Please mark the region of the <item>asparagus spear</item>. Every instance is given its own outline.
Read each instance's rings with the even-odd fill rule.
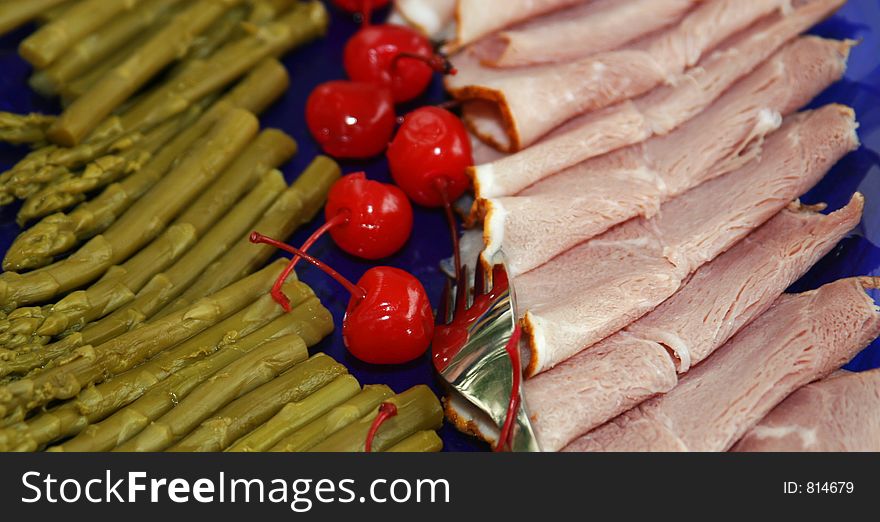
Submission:
[[[133,9],[141,0],[119,0],[111,2],[104,0],[85,0],[73,6],[59,19],[42,27],[24,40],[19,47],[19,54],[26,60],[38,68],[46,68],[75,43],[125,11]]]
[[[158,150],[195,121],[203,111],[203,107],[195,106],[190,110],[170,119],[153,129],[134,144],[122,152],[103,156],[88,164],[82,172],[75,174],[65,167],[63,173],[56,179],[50,182],[35,193],[27,197],[18,213],[17,220],[20,225],[35,219],[69,207],[85,199],[85,194],[107,185],[126,175],[136,172],[151,160]]]
[[[86,284],[101,276],[109,267],[126,259],[159,233],[166,225],[193,197],[204,189],[238,154],[256,132],[259,123],[253,115],[243,110],[233,109],[219,121],[191,153],[180,162],[171,173],[160,181],[101,236],[95,237],[70,257],[40,270],[24,274],[4,273],[0,278],[0,302],[8,308],[50,299],[58,294]]]
[[[228,11],[198,38],[185,57],[176,65],[172,69],[169,74],[169,78],[174,78],[186,71],[192,65],[200,62],[211,55],[229,40],[240,35],[241,24],[244,20],[247,12],[247,7],[243,4]]]
[[[132,329],[152,317],[166,304],[179,295],[201,274],[205,267],[224,252],[244,234],[250,230],[253,224],[286,186],[281,173],[276,171],[269,176],[246,198],[186,254],[166,271],[155,275],[143,288],[133,300],[99,321],[87,325],[81,332],[84,344],[94,344],[104,342]]]
[[[67,0],[41,0],[13,1],[7,0],[0,4],[0,34],[3,34],[37,17],[42,13]]]
[[[80,0],[64,0],[64,1],[49,8],[39,14],[36,18],[37,23],[43,25],[56,21],[60,18],[75,4]]]
[[[151,26],[179,0],[143,0],[139,5],[116,17],[94,31],[86,34],[72,45],[66,48],[60,58],[48,67],[35,73],[31,78],[30,85],[43,96],[53,96],[59,92],[58,87],[79,76],[90,68],[107,58],[117,49]]]
[[[239,107],[259,114],[288,87],[288,76],[283,66],[275,60],[267,60],[255,69],[237,86],[199,118],[197,122],[177,136],[151,161],[136,173],[120,183],[111,185],[98,197],[80,206],[69,214],[56,214],[46,218],[20,235],[9,249],[3,263],[4,269],[8,271],[39,267],[51,262],[53,257],[67,251],[81,241],[101,232],[154,185],[160,180],[176,159],[189,150],[202,134],[212,126],[219,117],[234,107]]]
[[[278,377],[230,403],[200,425],[178,443],[170,447],[168,451],[190,452],[197,451],[221,451],[240,437],[266,421],[274,415],[287,403],[301,400],[322,387],[340,375],[347,373],[347,369],[323,353],[319,353],[282,374]]]
[[[218,372],[197,387],[183,399],[178,399],[177,405],[167,413],[154,421],[134,437],[116,448],[117,451],[160,451],[173,444],[188,434],[205,419],[230,402],[265,384],[308,357],[308,351],[304,341],[294,334],[266,343]]]
[[[32,377],[19,380],[0,387],[0,417],[9,415],[19,408],[26,412],[55,400],[69,398],[77,394],[83,387],[100,382],[129,369],[159,352],[202,331],[239,310],[256,299],[269,289],[285,263],[276,262],[259,272],[227,287],[186,309],[127,333],[96,347],[86,346],[77,350],[76,356],[63,364]]]
[[[111,71],[87,92],[73,102],[62,114],[48,132],[48,136],[53,142],[67,146],[76,145],[116,108],[178,56],[181,51],[187,49],[198,35],[206,29],[229,8],[237,4],[240,0],[195,0],[168,22],[164,28],[127,59]]]
[[[435,452],[440,452],[443,447],[442,441],[436,432],[431,430],[420,431],[404,439],[398,443],[388,448],[386,451],[391,452],[420,453]]]
[[[54,116],[45,115],[34,113],[23,115],[0,111],[0,141],[16,144],[27,143],[37,143],[45,140],[45,133],[48,128],[55,120]]]
[[[295,182],[279,198],[254,227],[264,233],[276,237],[287,237],[300,225],[310,220],[320,208],[325,200],[330,187],[340,175],[339,165],[331,159],[323,156],[318,156]],[[196,300],[237,279],[246,275],[261,265],[274,253],[274,249],[265,245],[254,245],[249,242],[247,233],[238,243],[205,270],[203,274],[177,299],[156,315],[160,317],[187,306]]]
[[[227,450],[237,452],[262,452],[268,450],[283,438],[310,422],[321,416],[334,407],[348,400],[360,392],[360,385],[352,375],[342,375],[307,397],[300,401],[290,403],[284,406],[281,411],[264,424],[240,439]]]
[[[299,335],[311,346],[317,343],[333,329],[332,318],[307,286],[296,282],[291,288],[293,299],[301,302],[293,312],[285,314],[252,333],[244,328],[225,333],[213,354],[203,341],[203,336],[214,337],[218,330],[211,329],[176,347],[161,353],[149,361],[106,382],[82,391],[76,399],[7,430],[0,430],[0,450],[35,451],[52,441],[79,433],[91,422],[98,422],[119,411],[104,422],[90,426],[87,432],[67,443],[63,448],[72,451],[107,451],[126,439],[119,435],[128,428],[135,433],[139,430],[131,426],[124,420],[130,415],[119,408],[136,408],[140,413],[139,417],[147,419],[157,418],[171,407],[167,397],[182,397],[199,382],[264,342],[292,333]],[[148,404],[156,404],[158,409],[151,409]]]
[[[385,385],[365,385],[362,391],[342,404],[333,408],[329,411],[283,438],[268,450],[275,452],[300,452],[307,451],[333,434],[373,411],[383,402],[394,395],[393,391]]]
[[[247,21],[252,24],[259,25],[264,24],[276,18],[296,4],[296,0],[252,0],[252,7]]]
[[[443,413],[439,400],[427,386],[419,385],[387,400],[397,406],[397,414],[382,424],[377,432],[372,445],[373,451],[384,451],[417,431],[438,429],[442,425]],[[311,448],[312,451],[348,452],[363,452],[367,434],[378,411],[374,411],[333,434]]]
[[[283,54],[293,47],[316,38],[325,32],[328,19],[327,11],[320,2],[315,1],[298,5],[288,14],[278,21],[261,27],[252,34],[227,44],[203,61],[190,64],[186,70],[136,104],[121,117],[121,127],[129,131],[148,128],[166,119],[196,100],[225,86],[244,74],[263,58]]]

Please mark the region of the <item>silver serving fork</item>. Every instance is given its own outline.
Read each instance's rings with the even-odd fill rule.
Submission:
[[[487,414],[500,429],[504,424],[513,387],[513,371],[522,373],[522,368],[511,359],[505,349],[516,327],[515,296],[503,261],[493,266],[490,274],[485,274],[482,262],[477,260],[473,288],[468,275],[468,266],[463,266],[454,287],[448,279],[439,307],[432,351],[435,367],[452,389]],[[510,439],[511,451],[541,451],[526,411],[522,389],[520,385],[520,401]]]

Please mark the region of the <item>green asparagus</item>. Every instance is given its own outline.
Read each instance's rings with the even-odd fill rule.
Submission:
[[[148,81],[179,56],[182,50],[189,48],[198,35],[206,29],[229,8],[237,4],[240,0],[195,0],[168,22],[163,29],[103,78],[88,91],[74,101],[61,115],[48,131],[48,136],[53,142],[66,146],[73,146],[80,142],[105,118]]]
[[[34,193],[29,195],[15,192],[16,197],[26,197],[17,217],[18,224],[22,225],[34,219],[46,216],[69,207],[84,200],[86,193],[102,188],[124,176],[138,171],[152,159],[159,149],[192,124],[203,113],[203,107],[195,105],[192,109],[166,121],[138,139],[136,143],[128,147],[123,152],[110,154],[100,157],[86,165],[82,172],[74,173],[67,168],[56,167],[63,170],[57,178],[48,182]]]
[[[296,4],[297,0],[253,0],[251,11],[248,17],[248,22],[257,25],[261,25],[269,22],[275,19],[280,15],[288,10]]]
[[[323,204],[331,186],[340,175],[340,168],[332,159],[319,155],[303,173],[266,213],[254,228],[274,237],[287,237],[300,225],[311,220]],[[274,253],[274,249],[265,245],[251,245],[247,233],[238,243],[205,270],[203,274],[177,299],[156,315],[160,317],[187,306],[198,299],[249,273],[261,265]]]
[[[179,63],[175,65],[169,73],[169,78],[173,80],[194,65],[209,57],[218,49],[232,39],[241,36],[241,25],[247,13],[247,6],[241,5],[228,11],[217,21],[196,41],[187,54]]]
[[[143,0],[139,5],[116,17],[89,34],[85,35],[72,45],[66,48],[60,58],[48,67],[35,73],[31,78],[30,85],[44,96],[52,96],[60,92],[58,87],[79,76],[90,68],[107,58],[118,48],[131,40],[154,23],[175,4],[181,0]]]
[[[219,217],[224,218],[207,236],[203,237],[192,251],[186,253],[186,261],[181,260],[182,266],[197,272],[216,257],[250,227],[286,186],[279,173],[266,174],[272,168],[289,159],[295,149],[295,142],[281,132],[269,129],[263,132],[200,198],[175,222],[175,226],[192,227],[196,239],[204,235]],[[166,269],[183,254],[180,248],[163,248],[154,242],[124,264],[110,269],[105,277],[90,289],[70,294],[55,305],[52,311],[35,330],[37,334],[45,336],[57,335],[69,329],[80,330],[84,324],[107,315],[130,301],[154,275]],[[157,250],[169,254],[160,260],[146,255],[149,250]],[[239,197],[250,189],[253,193],[239,202],[230,213],[229,209]],[[169,244],[188,249],[195,241],[184,244],[178,242]],[[143,257],[151,263],[137,262]],[[262,182],[254,188],[262,176]],[[0,320],[0,332],[4,325]]]
[[[121,214],[162,178],[177,158],[187,152],[195,141],[215,123],[218,118],[234,107],[239,107],[259,114],[287,88],[289,79],[283,66],[275,60],[267,60],[249,74],[245,79],[220,101],[199,118],[197,122],[177,136],[149,163],[137,172],[120,183],[111,185],[98,197],[81,205],[69,214],[58,213],[46,218],[20,235],[8,250],[3,262],[4,270],[11,271],[39,267],[51,262],[53,257],[67,251],[81,241],[87,239],[104,230]]]
[[[72,6],[80,0],[65,0],[61,3],[53,6],[40,13],[36,18],[36,22],[41,25],[44,25],[55,21],[62,17]]]
[[[439,436],[435,431],[429,430],[425,430],[416,433],[404,439],[398,443],[388,448],[386,451],[391,452],[419,453],[436,452],[440,452],[443,447],[443,443]]]
[[[302,452],[307,451],[324,440],[328,437],[375,410],[381,403],[394,395],[393,391],[386,385],[366,385],[360,393],[285,437],[272,446],[268,451],[277,452]]]
[[[163,352],[144,364],[126,372],[105,383],[83,390],[76,399],[10,428],[0,431],[0,450],[34,451],[53,441],[79,433],[91,422],[97,422],[120,410],[106,421],[90,427],[87,433],[68,442],[64,447],[74,451],[107,451],[125,440],[119,435],[127,426],[123,419],[128,415],[119,409],[142,398],[137,404],[142,418],[157,418],[170,408],[168,396],[182,397],[197,384],[221,368],[266,341],[292,333],[299,335],[311,346],[327,335],[333,328],[332,318],[307,286],[297,283],[289,288],[292,300],[299,302],[292,313],[285,314],[251,334],[243,326],[234,332],[227,332],[213,354],[203,341],[205,337],[214,338],[223,329],[210,329],[178,346]],[[148,409],[146,403],[157,404],[159,409]]]
[[[167,449],[171,451],[222,451],[240,437],[266,421],[279,411],[285,404],[303,399],[340,375],[347,373],[347,369],[326,355],[319,353],[308,360],[295,366],[278,377],[230,403],[176,444]]]
[[[163,416],[155,420],[134,437],[116,448],[117,451],[134,451],[139,452],[163,450],[188,434],[205,419],[232,401],[265,384],[308,357],[308,350],[301,338],[293,334],[266,343],[222,369],[197,387],[184,398],[178,400],[176,406]]]
[[[42,27],[25,39],[19,47],[19,54],[26,60],[38,68],[46,68],[79,40],[119,15],[124,12],[133,9],[141,0],[119,0],[111,2],[104,0],[84,0],[73,6],[59,19]]]
[[[42,0],[10,1],[8,0],[3,2],[0,8],[0,34],[4,34],[30,21],[37,17],[42,13],[67,0]]]
[[[68,258],[40,270],[25,274],[5,273],[0,277],[0,303],[8,309],[50,299],[57,295],[95,280],[113,265],[123,261],[162,231],[166,225],[191,199],[205,188],[238,154],[257,132],[258,122],[253,115],[241,109],[234,109],[229,111],[176,167],[135,204],[101,236],[95,237]]]
[[[284,262],[276,262],[257,273],[233,284],[185,309],[95,347],[87,346],[80,348],[66,363],[50,369],[31,378],[22,379],[0,387],[0,418],[12,414],[18,409],[27,412],[57,399],[66,399],[76,395],[83,387],[100,382],[129,369],[159,352],[198,333],[233,314],[255,300],[269,289],[284,266]]]
[[[268,450],[283,438],[324,414],[329,410],[358,394],[360,386],[356,379],[350,375],[344,375],[337,378],[301,401],[293,402],[284,406],[281,411],[264,424],[240,439],[226,450],[236,452],[262,452]]]
[[[427,386],[419,385],[387,400],[397,407],[397,414],[384,422],[378,430],[372,444],[372,451],[383,451],[418,431],[439,429],[443,419],[443,411],[439,400]],[[364,452],[366,436],[378,412],[374,411],[331,435],[323,441],[312,447],[312,451],[347,452]]]
[[[201,274],[205,267],[218,257],[248,231],[263,212],[278,196],[286,186],[283,177],[276,170],[261,183],[214,228],[209,231],[198,243],[179,260],[167,270],[152,277],[133,300],[102,319],[86,326],[82,331],[83,343],[94,344],[104,342],[136,327],[153,316],[165,305],[180,294]]]
[[[55,120],[54,116],[45,115],[34,113],[23,115],[6,112],[0,112],[0,141],[14,144],[31,143],[37,143],[45,140],[45,133],[48,128]]]
[[[190,64],[186,70],[144,98],[121,116],[121,127],[128,131],[149,128],[173,115],[202,97],[221,88],[239,78],[265,57],[283,54],[293,47],[313,39],[324,33],[327,25],[327,12],[319,1],[312,1],[298,6],[279,21],[262,27],[255,33],[230,42],[199,63]]]

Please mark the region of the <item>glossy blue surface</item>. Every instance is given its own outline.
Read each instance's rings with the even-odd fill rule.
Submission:
[[[880,208],[876,203],[880,198],[880,30],[880,3],[876,0],[851,0],[840,12],[813,31],[825,37],[859,39],[862,43],[853,50],[846,78],[823,93],[812,105],[839,102],[854,107],[859,118],[862,147],[842,160],[819,185],[803,198],[807,202],[827,202],[831,209],[840,208],[857,189],[868,197],[864,220],[853,235],[844,241],[792,288],[796,291],[811,289],[838,278],[854,275],[880,275]],[[342,52],[345,41],[358,28],[351,18],[333,10],[333,19],[327,38],[300,49],[284,59],[293,80],[289,92],[262,116],[263,126],[282,128],[295,137],[300,144],[300,153],[283,169],[288,179],[293,179],[319,151],[305,128],[303,112],[307,95],[320,82],[343,77]],[[409,270],[422,281],[435,304],[444,282],[437,263],[450,254],[449,234],[442,213],[432,210],[416,209],[413,237],[403,251],[382,263]],[[25,28],[0,39],[0,110],[18,112],[57,112],[57,105],[42,99],[25,86],[30,69],[15,54],[17,44],[31,29]],[[380,367],[363,364],[346,353],[338,330],[316,348],[343,362],[362,383],[388,383],[398,392],[423,382],[437,387],[428,355],[406,366]],[[340,324],[348,298],[343,289],[311,267],[304,267],[300,277],[313,287]],[[346,255],[337,249],[328,238],[315,246],[313,253],[355,281],[371,265]],[[486,445],[473,441],[445,425],[441,433],[448,451],[486,450]],[[0,252],[5,250],[19,231],[14,222],[17,205],[0,210]],[[385,161],[378,159],[370,162],[343,163],[344,172],[365,170],[372,179],[389,181]],[[875,343],[850,364],[849,369],[880,368],[880,343]],[[0,168],[5,170],[24,154],[26,150],[0,145]],[[441,101],[444,97],[439,82],[435,82],[430,92],[411,106]],[[298,244],[319,225],[320,218],[294,235],[293,243]],[[412,107],[400,107],[401,114]]]

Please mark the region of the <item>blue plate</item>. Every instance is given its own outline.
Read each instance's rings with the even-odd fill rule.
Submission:
[[[815,99],[813,107],[836,101],[854,107],[861,125],[859,131],[863,146],[840,162],[821,183],[803,198],[807,203],[826,201],[831,209],[840,208],[857,189],[868,197],[864,219],[853,235],[845,240],[793,287],[792,291],[803,291],[843,277],[855,275],[880,275],[880,209],[874,202],[880,200],[880,38],[880,4],[875,0],[851,0],[835,16],[814,29],[814,33],[827,37],[859,39],[862,43],[853,50],[846,77]],[[327,37],[291,53],[284,60],[292,79],[290,91],[262,117],[263,126],[281,128],[296,138],[301,151],[283,170],[291,181],[320,151],[306,129],[304,119],[305,99],[316,85],[327,80],[343,78],[342,54],[345,43],[358,27],[350,17],[331,8],[333,18]],[[437,264],[452,252],[445,219],[439,211],[416,208],[413,237],[403,251],[381,263],[409,270],[422,281],[435,305],[444,280]],[[33,29],[28,26],[0,39],[0,111],[58,113],[58,104],[44,100],[30,90],[25,83],[31,70],[16,54],[17,43]],[[347,354],[339,330],[316,347],[347,365],[362,383],[386,383],[399,392],[417,384],[429,384],[439,391],[428,355],[404,366],[384,367],[365,364]],[[312,268],[304,266],[300,277],[314,288],[340,325],[348,297],[342,288]],[[342,253],[327,239],[316,244],[313,253],[354,281],[372,265]],[[486,445],[464,436],[447,425],[440,431],[447,451],[487,450]],[[19,231],[14,219],[18,204],[0,210],[0,250],[5,251]],[[342,169],[347,173],[364,169],[373,180],[390,181],[385,160],[378,159],[368,162],[345,162]],[[880,343],[875,343],[859,355],[847,368],[857,370],[880,367]],[[415,103],[400,108],[401,115],[416,106],[444,101],[444,95],[439,81],[435,81],[428,93]],[[6,170],[25,154],[25,149],[0,145],[0,169]],[[296,234],[292,240],[295,245],[301,243],[324,219],[319,218]]]

